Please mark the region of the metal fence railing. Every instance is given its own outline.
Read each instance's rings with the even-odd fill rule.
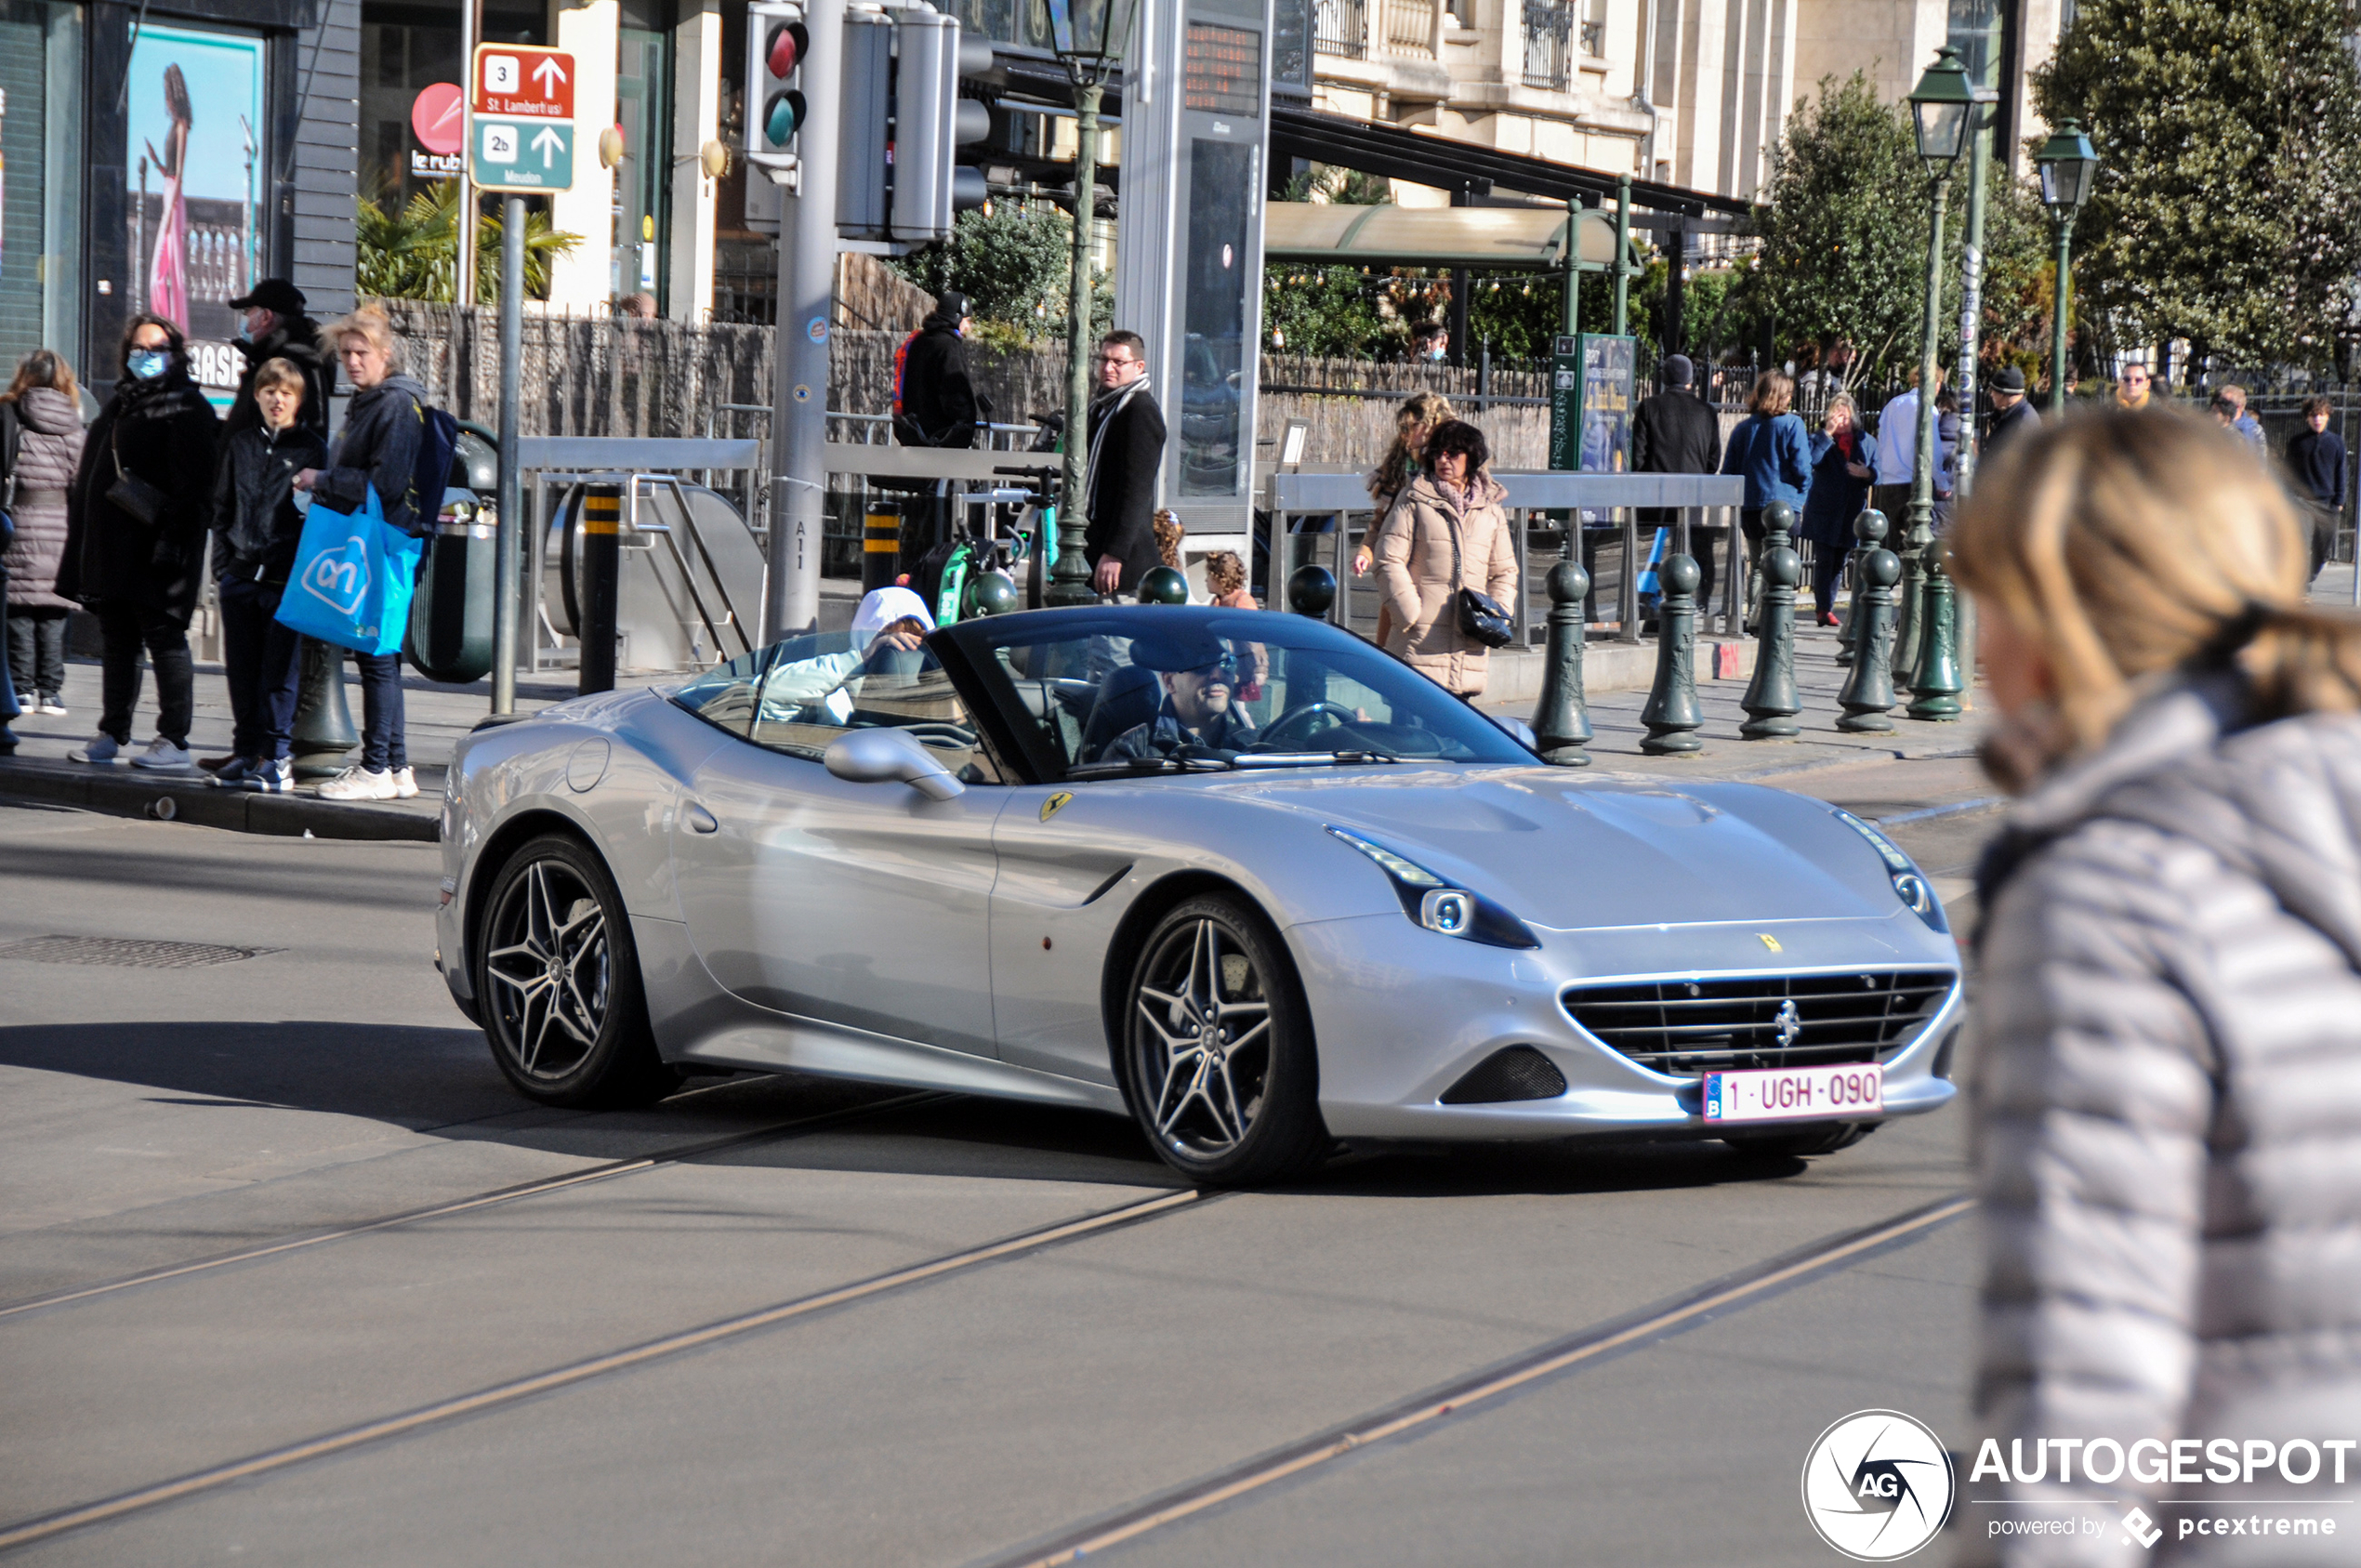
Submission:
[[[1535,89],[1563,91],[1570,85],[1574,63],[1576,11],[1569,0],[1523,0],[1523,84]]]
[[[1366,0],[1313,0],[1313,46],[1316,53],[1352,59],[1365,59],[1367,53],[1367,29]]]

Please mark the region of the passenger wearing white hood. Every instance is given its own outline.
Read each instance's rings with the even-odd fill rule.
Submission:
[[[921,597],[906,587],[886,586],[870,591],[861,601],[849,632],[847,648],[777,665],[764,675],[761,703],[763,718],[774,722],[786,720],[794,709],[824,698],[859,675],[916,675],[920,670],[922,639],[935,628]]]

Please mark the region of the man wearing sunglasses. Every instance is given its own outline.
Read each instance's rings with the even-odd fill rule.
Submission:
[[[1120,734],[1103,752],[1103,760],[1166,757],[1186,748],[1193,752],[1233,752],[1245,749],[1260,737],[1251,717],[1233,699],[1240,679],[1240,658],[1224,646],[1215,643],[1183,650],[1148,650],[1134,644],[1134,662],[1158,670],[1164,696],[1154,719]]]
[[[2116,392],[2117,402],[2124,409],[2136,411],[2148,407],[2151,400],[2151,378],[2149,370],[2144,364],[2131,363],[2123,368]]]

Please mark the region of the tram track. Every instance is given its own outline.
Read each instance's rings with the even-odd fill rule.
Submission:
[[[481,1192],[467,1196],[318,1230],[293,1232],[230,1251],[0,1304],[0,1321],[138,1288],[288,1255],[376,1232],[422,1223],[613,1180],[768,1141],[834,1129],[890,1112],[951,1101],[963,1097],[936,1091],[918,1091],[700,1140],[654,1153],[611,1161],[581,1170]]]

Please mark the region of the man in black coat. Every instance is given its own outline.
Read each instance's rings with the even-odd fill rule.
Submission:
[[[298,422],[324,439],[329,428],[329,409],[336,375],[333,359],[319,346],[319,324],[308,316],[306,296],[287,280],[273,278],[260,281],[247,296],[230,301],[231,308],[245,312],[245,331],[237,345],[245,361],[235,400],[222,425],[223,438],[263,425],[253,385],[257,368],[273,358],[284,358],[296,366],[306,383]]]
[[[1162,563],[1153,530],[1155,496],[1167,431],[1163,417],[1146,381],[1145,343],[1136,332],[1115,331],[1101,339],[1095,363],[1101,390],[1091,406],[1088,417],[1085,553],[1093,569],[1093,586],[1101,595],[1135,592],[1141,576]]]
[[[1658,377],[1663,389],[1641,402],[1634,415],[1632,469],[1635,473],[1712,474],[1719,472],[1722,455],[1720,418],[1693,390],[1694,367],[1687,356],[1669,355],[1661,362]],[[1715,580],[1713,541],[1708,534],[1692,538],[1692,547],[1701,573],[1695,600],[1701,608],[1709,600]],[[1674,527],[1680,514],[1675,508],[1639,508],[1637,520],[1642,527]]]
[[[2027,399],[2024,373],[2013,366],[1996,371],[1987,384],[1994,410],[1978,455],[1979,463],[1989,463],[2008,443],[2039,428],[2039,416]]]
[[[906,446],[966,449],[972,447],[981,410],[965,357],[963,336],[969,326],[969,302],[962,293],[945,292],[932,311],[897,350],[893,404],[893,431],[897,443]]]

